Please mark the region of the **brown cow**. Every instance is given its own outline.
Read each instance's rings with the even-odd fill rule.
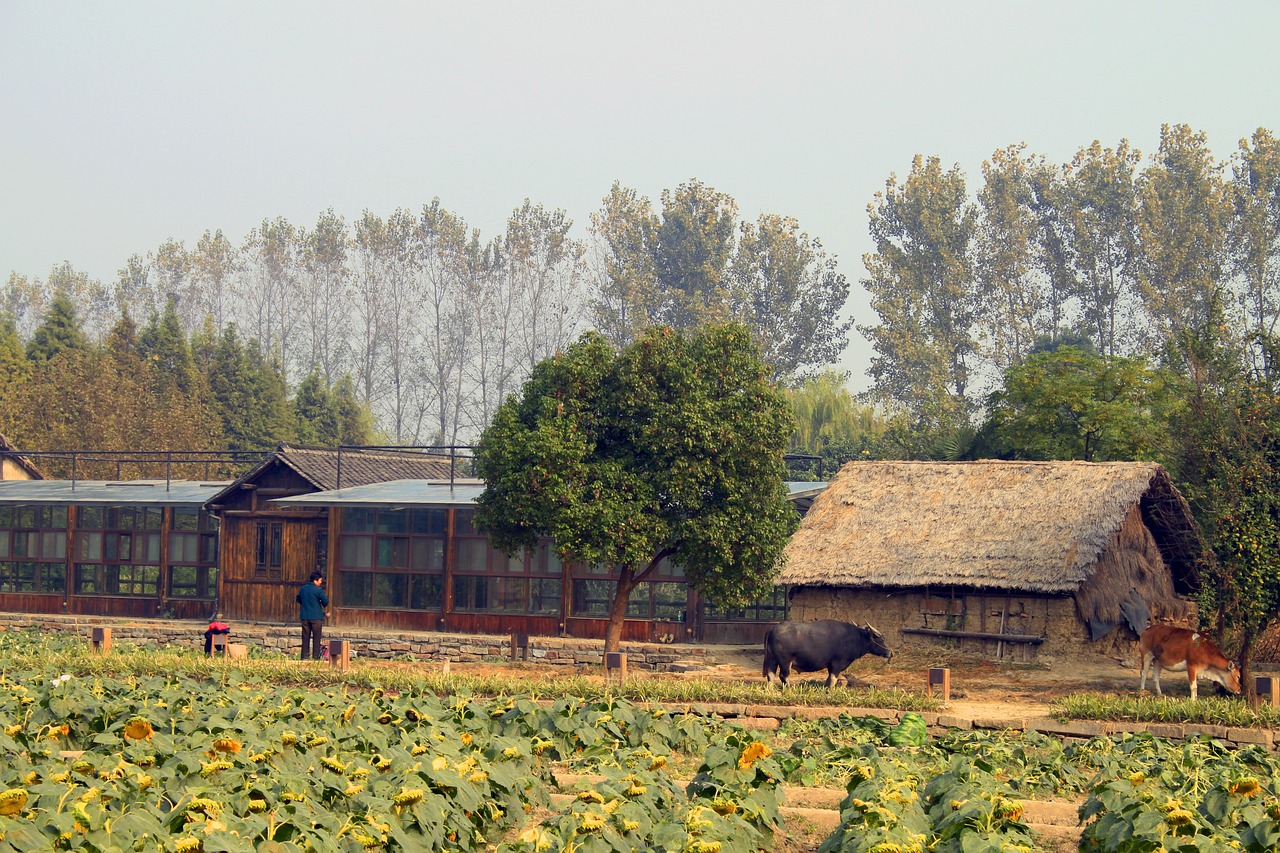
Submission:
[[[1144,690],[1148,672],[1154,668],[1155,693],[1162,695],[1159,678],[1162,668],[1176,672],[1187,671],[1190,683],[1190,697],[1197,699],[1197,682],[1199,677],[1218,683],[1233,693],[1239,693],[1241,689],[1240,673],[1233,662],[1229,661],[1209,638],[1198,632],[1175,626],[1156,624],[1145,629],[1140,638],[1142,672],[1139,690]]]

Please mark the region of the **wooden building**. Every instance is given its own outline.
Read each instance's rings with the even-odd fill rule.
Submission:
[[[326,566],[334,625],[489,633],[519,632],[533,635],[603,637],[616,580],[614,568],[562,563],[550,539],[541,540],[533,551],[508,557],[474,527],[475,501],[484,488],[479,481],[401,480],[269,500],[271,504],[294,513],[327,511],[332,541]],[[631,596],[623,639],[639,641],[758,643],[767,627],[785,617],[785,594],[780,590],[747,608],[725,611],[704,600],[687,584],[680,568],[665,561]],[[805,507],[826,484],[792,483],[789,492],[798,509]]]
[[[62,613],[141,617],[168,615],[184,618],[207,618],[216,606],[218,575],[217,524],[201,507],[225,483],[172,480],[99,481],[7,480],[0,482],[0,610],[34,613]]]
[[[833,618],[874,624],[888,636],[891,646],[944,644],[1020,660],[1098,654],[1127,655],[1147,621],[1187,619],[1196,585],[1195,571],[1204,546],[1188,506],[1161,465],[1144,462],[1089,463],[980,461],[963,463],[855,462],[846,465],[817,499],[787,547],[778,583],[789,586],[793,620]]]
[[[330,542],[336,541],[339,518],[322,505],[284,506],[271,503],[275,499],[407,478],[448,480],[452,473],[451,459],[414,451],[355,448],[324,448],[282,444],[278,450],[211,498],[207,509],[221,520],[221,609],[227,619],[284,623],[298,620],[295,596],[300,585],[317,569],[325,572],[332,588]]]
[[[7,480],[36,480],[43,479],[43,473],[2,434],[0,434],[0,481]]]

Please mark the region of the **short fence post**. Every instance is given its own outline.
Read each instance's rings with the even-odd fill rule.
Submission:
[[[529,638],[527,633],[512,632],[510,639],[510,659],[513,661],[517,660],[517,654],[524,660],[528,660],[528,650]]]
[[[605,653],[605,659],[606,681],[612,672],[616,670],[620,684],[627,679],[627,654],[615,652],[613,653]]]
[[[1280,706],[1280,678],[1268,676],[1255,677],[1255,686],[1252,704],[1256,707],[1261,704],[1268,704],[1274,707]]]
[[[94,653],[105,654],[110,651],[112,640],[112,629],[109,627],[94,627],[91,631],[91,639],[92,649]]]
[[[940,693],[943,702],[949,702],[950,698],[950,672],[949,668],[930,668],[928,674],[928,695],[932,696],[936,687]]]
[[[330,664],[332,668],[342,671],[348,670],[350,666],[350,646],[348,642],[342,639],[330,639],[328,643]]]

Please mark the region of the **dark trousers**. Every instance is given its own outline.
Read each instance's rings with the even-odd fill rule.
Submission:
[[[309,658],[321,659],[322,633],[324,619],[319,620],[302,620],[302,637],[301,658],[305,660]]]
[[[205,640],[205,644],[204,648],[207,656],[212,654],[213,635],[218,634],[224,635],[229,634],[229,630],[223,631],[208,630],[204,634]]]

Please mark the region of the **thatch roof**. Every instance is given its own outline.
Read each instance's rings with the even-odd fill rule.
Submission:
[[[26,456],[21,455],[21,451],[2,434],[0,434],[0,453],[3,453],[3,458],[11,461],[25,471],[31,479],[40,480],[45,479],[43,474]]]
[[[945,586],[1047,593],[1075,593],[1120,529],[1130,509],[1137,503],[1181,592],[1193,588],[1195,568],[1203,546],[1187,504],[1160,465],[1154,463],[1016,462],[990,461],[943,463],[893,462],[849,462],[815,501],[786,549],[778,583],[796,586],[893,587]]]
[[[407,449],[331,448],[286,444],[281,443],[276,451],[211,499],[214,504],[243,484],[254,482],[267,471],[279,465],[289,468],[320,491],[325,491],[407,479],[431,480],[450,479],[453,465],[448,457]]]

